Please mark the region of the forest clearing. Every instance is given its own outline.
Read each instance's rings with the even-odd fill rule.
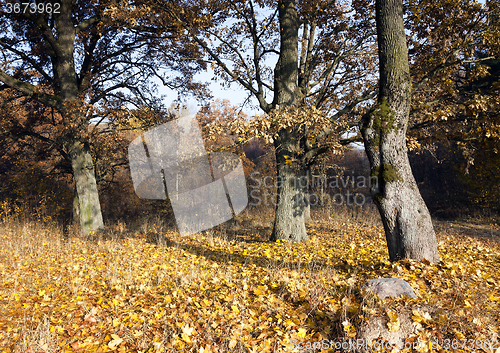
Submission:
[[[309,241],[300,243],[266,242],[270,232],[263,217],[247,217],[253,226],[227,228],[223,226],[203,233],[184,237],[153,224],[144,224],[143,230],[130,234],[122,223],[101,237],[64,237],[58,229],[35,223],[21,223],[5,219],[0,226],[0,271],[2,279],[0,294],[0,344],[3,352],[323,352],[347,351],[334,348],[336,344],[355,340],[364,321],[373,316],[380,316],[398,326],[398,313],[407,311],[420,331],[407,342],[422,342],[418,349],[401,351],[430,351],[428,342],[439,343],[438,352],[497,352],[500,305],[500,242],[500,229],[498,224],[465,222],[462,228],[441,221],[436,228],[442,262],[436,265],[410,260],[389,262],[382,228],[369,213],[354,220],[342,213],[337,216],[320,215],[308,225]],[[380,300],[360,290],[365,280],[379,277],[397,277],[406,280],[416,291],[418,299],[403,298]],[[323,349],[298,350],[299,344],[305,348],[321,341]],[[481,229],[475,232],[465,228],[465,223]],[[490,349],[485,344],[492,341]]]

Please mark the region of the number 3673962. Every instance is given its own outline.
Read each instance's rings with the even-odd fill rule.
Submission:
[[[24,2],[22,3],[16,2],[14,3],[7,3],[5,11],[8,13],[17,13],[15,14],[24,13],[29,13],[33,14],[38,13],[60,13],[60,3],[37,3],[39,4],[28,2]]]

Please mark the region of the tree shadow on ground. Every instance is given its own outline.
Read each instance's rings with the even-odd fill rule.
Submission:
[[[191,244],[186,244],[174,241],[167,237],[163,237],[154,242],[159,246],[174,247],[180,249],[197,256],[202,256],[209,260],[222,264],[235,263],[245,266],[254,265],[265,269],[272,268],[284,268],[297,270],[306,269],[312,272],[317,272],[321,270],[331,270],[335,272],[354,272],[359,270],[360,264],[353,266],[343,259],[339,258],[335,264],[327,263],[321,260],[315,260],[304,262],[299,260],[295,261],[286,261],[278,260],[264,256],[246,255],[224,250],[212,249],[207,246]],[[249,239],[236,236],[234,239],[248,243],[262,243],[266,242],[259,239]]]
[[[438,234],[443,234],[450,233],[455,235],[459,235],[463,236],[472,237],[482,240],[489,240],[500,241],[500,229],[496,226],[482,224],[478,224],[470,222],[460,221],[441,221],[435,220],[433,221],[435,229]]]

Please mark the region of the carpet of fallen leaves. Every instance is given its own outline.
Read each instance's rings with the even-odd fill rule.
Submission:
[[[425,304],[429,311],[414,310],[412,318],[420,331],[414,340],[445,339],[498,339],[500,315],[500,249],[498,240],[439,232],[438,240],[442,263],[433,265],[411,261],[389,262],[382,228],[378,225],[364,225],[351,222],[310,223],[308,231],[311,241],[298,244],[264,242],[257,228],[239,236],[230,236],[221,229],[181,238],[175,232],[158,232],[153,229],[145,233],[83,239],[75,237],[64,238],[56,229],[31,223],[5,222],[0,225],[0,351],[8,352],[296,352],[293,342],[316,342],[324,339],[335,340],[355,337],[363,320],[373,315],[388,315],[394,325],[397,307]],[[418,299],[370,300],[361,289],[365,281],[378,277],[397,277],[408,281],[418,295]],[[466,348],[454,351],[472,351]]]

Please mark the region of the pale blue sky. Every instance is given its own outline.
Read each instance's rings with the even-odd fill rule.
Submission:
[[[217,81],[213,81],[211,80],[214,75],[213,70],[207,67],[207,70],[196,75],[195,79],[200,82],[210,82],[210,87],[213,96],[213,100],[218,99],[228,99],[234,105],[242,105],[248,96],[248,92],[237,83],[233,83],[230,88],[224,87]],[[256,106],[257,102],[253,97],[250,104],[248,102],[243,108],[243,112],[250,116],[262,113],[262,111]],[[166,95],[165,103],[168,107],[177,97],[177,93],[175,91],[165,88],[160,88],[160,93]],[[188,106],[195,106],[199,104],[194,98],[188,99]]]

